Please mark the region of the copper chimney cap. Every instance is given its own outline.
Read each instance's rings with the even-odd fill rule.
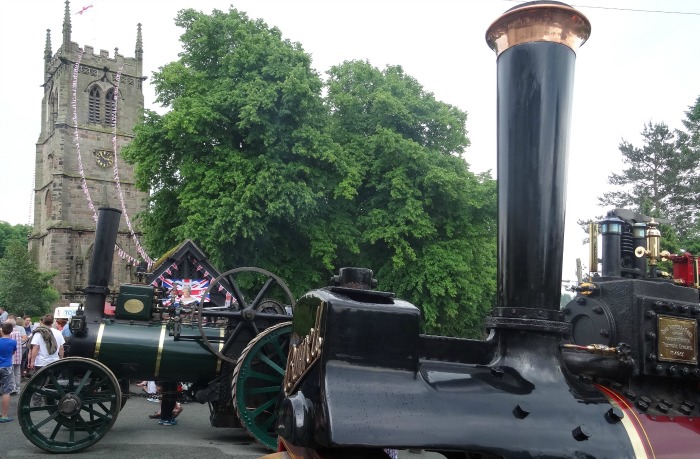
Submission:
[[[525,43],[534,42],[550,42],[559,43],[567,46],[575,52],[589,38],[591,31],[590,21],[581,13],[570,6],[563,3],[551,1],[535,1],[522,4],[508,10],[489,27],[486,33],[486,40],[490,48],[494,50],[497,55],[514,46]]]

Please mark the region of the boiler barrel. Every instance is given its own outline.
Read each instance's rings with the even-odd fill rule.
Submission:
[[[108,366],[118,379],[163,380],[190,382],[209,382],[220,374],[221,362],[207,347],[201,340],[198,327],[183,325],[180,331],[181,340],[175,340],[167,324],[130,324],[105,322],[90,326],[90,331],[86,337],[74,337],[70,346],[70,355],[96,359]],[[224,329],[218,328],[205,328],[205,333],[212,342],[223,338]]]

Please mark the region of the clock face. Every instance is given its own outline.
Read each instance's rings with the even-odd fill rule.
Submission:
[[[113,155],[111,151],[103,150],[99,150],[95,152],[96,161],[97,165],[103,167],[107,167],[113,165]]]

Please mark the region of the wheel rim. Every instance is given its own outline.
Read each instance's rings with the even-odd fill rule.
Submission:
[[[291,322],[287,322],[269,328],[259,334],[255,339],[251,340],[239,359],[233,374],[233,392],[234,404],[237,415],[242,425],[255,440],[273,451],[277,448],[277,435],[275,431],[277,414],[276,405],[281,393],[281,388],[285,372],[292,326]]]
[[[254,336],[260,332],[255,323],[255,314],[261,312],[286,313],[279,299],[283,299],[294,310],[295,300],[290,290],[281,278],[266,270],[255,267],[242,267],[227,271],[211,281],[207,289],[201,297],[205,298],[211,292],[225,281],[231,288],[233,297],[236,301],[237,307],[240,311],[241,323],[231,331],[227,333],[225,342],[221,348],[212,343],[205,332],[205,325],[202,319],[204,310],[202,301],[198,306],[198,326],[203,343],[208,347],[210,351],[222,360],[236,364],[238,356],[231,356],[226,352],[230,344],[236,341],[243,328],[252,329]],[[236,276],[248,273],[256,273],[265,279],[258,291],[251,295],[251,301],[247,301],[237,283]],[[275,299],[266,297],[266,292],[276,288],[281,289],[281,298]]]
[[[17,417],[24,434],[31,442],[40,448],[50,452],[73,452],[81,450],[99,441],[113,425],[120,410],[122,398],[119,384],[115,376],[105,365],[93,360],[77,357],[71,357],[55,362],[40,369],[26,384],[19,397]],[[43,396],[43,400],[36,406],[32,406],[33,395]]]

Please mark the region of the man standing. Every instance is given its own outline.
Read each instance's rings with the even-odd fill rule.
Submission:
[[[64,338],[60,331],[52,327],[54,320],[53,314],[47,314],[41,318],[40,325],[35,328],[30,345],[29,358],[27,368],[30,370],[34,368],[38,370],[47,365],[58,360],[64,356]],[[31,406],[39,406],[44,405],[45,401],[44,397],[37,393],[32,394]]]
[[[8,318],[8,313],[3,306],[0,306],[0,325],[2,325]]]
[[[64,350],[63,346],[66,341],[59,330],[52,328],[54,318],[52,314],[46,314],[42,319],[40,324],[34,331],[31,342],[31,346],[29,354],[28,369],[34,368],[38,369],[64,357]]]

